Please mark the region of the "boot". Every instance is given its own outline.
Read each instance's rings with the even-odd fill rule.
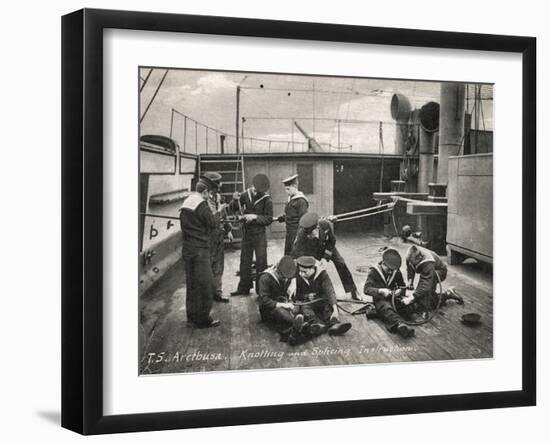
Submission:
[[[328,330],[328,334],[332,336],[338,335],[342,335],[346,333],[352,327],[351,323],[335,323],[335,324],[331,326]]]
[[[307,340],[303,333],[304,327],[304,317],[302,314],[298,314],[294,319],[294,323],[290,333],[287,341],[289,345],[294,346],[304,343]]]
[[[367,319],[374,319],[378,317],[377,311],[375,305],[372,303],[367,303],[366,306],[366,315]]]
[[[396,328],[396,332],[403,338],[409,338],[414,336],[415,335],[415,331],[414,329],[409,327],[404,323],[399,323]]]
[[[325,332],[327,328],[324,324],[318,323],[313,323],[309,325],[309,334],[311,337],[315,337],[320,335],[324,333]]]
[[[250,295],[250,294],[249,290],[245,290],[240,288],[237,288],[237,290],[231,292],[230,295],[233,296],[242,296],[240,295],[246,296]]]
[[[217,291],[212,300],[223,303],[227,303],[229,302],[229,298],[223,295],[223,293],[219,293]]]

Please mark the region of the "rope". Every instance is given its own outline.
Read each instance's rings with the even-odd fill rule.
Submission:
[[[441,305],[441,301],[443,294],[443,287],[438,273],[436,270],[435,274],[437,278],[438,282],[436,286],[439,285],[439,291],[440,295],[439,295],[437,303],[434,309],[430,311],[428,317],[422,320],[417,321],[413,321],[407,320],[403,318],[403,321],[407,324],[413,326],[418,326],[426,323],[432,320],[435,314],[439,309]],[[396,313],[397,309],[395,303],[396,291],[392,291],[391,302],[393,308]]]
[[[395,204],[394,202],[385,204],[354,211],[342,214],[336,215],[337,219],[336,218],[335,222],[342,222],[364,217],[376,215],[386,212],[392,212]],[[179,217],[165,215],[145,213],[140,213],[140,215],[145,216],[161,218],[179,220]],[[397,229],[394,222],[394,226],[397,233]],[[360,215],[353,215],[358,214]],[[240,201],[239,204],[240,207]]]
[[[310,301],[302,302],[291,302],[296,306],[306,306],[318,303],[319,302],[326,301],[320,298],[319,299],[315,299]]]
[[[337,304],[337,308],[348,314],[353,315],[353,311],[350,311],[345,308],[338,303]]]
[[[392,208],[396,205],[395,204],[394,202],[390,202],[382,205],[378,205],[371,207],[361,209],[345,213],[339,214],[335,214],[336,217],[341,218],[341,217],[345,218],[345,217],[353,215],[370,211],[377,211],[387,206],[388,208]]]
[[[393,207],[386,209],[371,213],[358,215],[350,217],[345,217],[347,218],[341,219],[339,218],[334,221],[336,222],[340,222],[352,220],[365,217],[377,215],[387,212],[389,212],[393,211]]]

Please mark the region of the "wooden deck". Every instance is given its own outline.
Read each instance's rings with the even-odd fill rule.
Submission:
[[[141,360],[139,364],[140,374],[147,374],[279,368],[437,360],[491,358],[493,353],[493,318],[492,275],[474,262],[450,267],[445,287],[454,286],[465,299],[465,306],[459,306],[451,302],[440,310],[429,323],[415,328],[417,336],[406,340],[388,332],[380,320],[367,320],[365,316],[351,316],[341,311],[341,320],[351,322],[353,327],[346,335],[338,337],[321,336],[303,345],[293,347],[279,341],[278,335],[261,322],[255,295],[232,297],[229,304],[215,303],[211,315],[221,320],[219,328],[197,329],[187,325],[185,307],[185,282],[182,263],[178,262],[140,300],[141,317],[140,332]],[[338,237],[337,246],[353,274],[357,286],[362,290],[368,266],[377,262],[380,248],[389,244],[404,253],[408,246],[396,238],[390,239],[378,235]],[[230,248],[226,253],[224,280],[224,290],[228,293],[237,286],[238,278],[235,274],[238,267],[240,250]],[[476,312],[482,315],[482,323],[476,327],[468,327],[461,322],[461,316],[467,312]],[[271,240],[268,247],[268,256],[273,263],[282,254],[283,240]],[[340,299],[345,295],[333,265],[329,264],[328,270]]]

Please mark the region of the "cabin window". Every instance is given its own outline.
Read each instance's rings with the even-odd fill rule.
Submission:
[[[314,194],[314,179],[313,164],[309,163],[310,164],[297,164],[297,173],[299,176],[299,189],[305,194],[310,194],[308,195]]]

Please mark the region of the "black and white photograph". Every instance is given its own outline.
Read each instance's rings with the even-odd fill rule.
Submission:
[[[495,88],[493,84],[409,79],[395,79],[187,69],[183,66],[140,66],[134,81],[139,107],[139,215],[139,236],[136,247],[139,272],[138,367],[139,376],[167,374],[423,362],[439,362],[493,358],[493,153]]]

